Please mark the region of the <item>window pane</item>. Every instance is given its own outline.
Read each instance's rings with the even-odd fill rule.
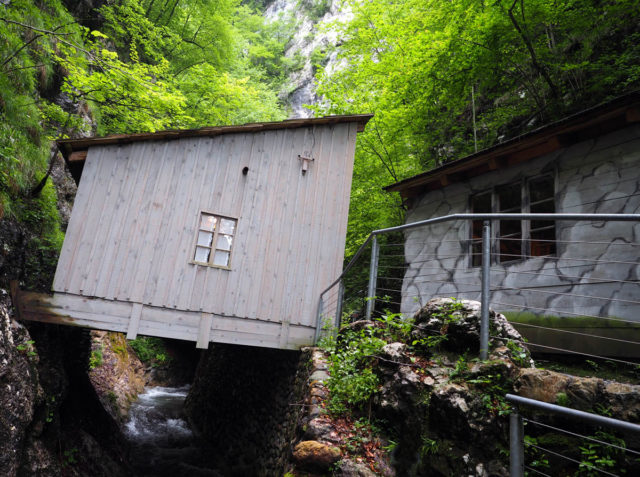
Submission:
[[[213,233],[209,232],[200,231],[199,230],[198,235],[197,245],[206,247],[210,247],[212,242],[213,237]]]
[[[484,193],[472,197],[471,202],[472,213],[491,213],[491,193]],[[483,220],[474,220],[472,223],[472,231],[471,238],[473,239],[482,238],[483,228]],[[472,266],[479,266],[481,263],[477,260],[481,260],[481,256],[472,255]],[[479,246],[478,244],[472,244],[472,254],[474,254],[481,250],[481,241]]]
[[[226,219],[222,218],[221,220],[219,232],[220,233],[226,234],[233,235],[235,227],[235,222],[234,220]]]
[[[501,220],[500,223],[500,236],[502,237],[507,236],[520,235],[521,229],[521,221],[507,220]]]
[[[554,184],[552,175],[538,178],[529,181],[529,190],[530,202],[537,202],[545,199],[554,198]]]
[[[213,261],[214,265],[223,266],[228,266],[229,260],[229,252],[216,250]]]
[[[213,231],[215,227],[216,221],[216,217],[211,215],[206,214],[202,214],[200,228],[204,230],[211,231]]]
[[[484,194],[477,195],[472,198],[472,209],[473,213],[491,213],[491,193],[486,193]]]
[[[481,266],[482,264],[482,242],[474,241],[472,244],[472,266],[476,267],[477,266]]]
[[[521,187],[520,183],[516,183],[498,188],[497,191],[500,212],[506,212],[521,213]]]
[[[530,209],[531,213],[555,213],[555,206],[553,200],[547,200],[545,201],[539,202],[531,205]]]
[[[519,239],[516,240],[512,239],[501,239],[499,244],[500,248],[500,262],[516,260],[521,258],[521,240]]]
[[[217,241],[216,248],[220,250],[229,251],[231,250],[232,242],[232,236],[219,234],[218,237]]]
[[[196,247],[195,257],[194,260],[198,262],[207,263],[209,259],[210,253],[210,249],[208,248],[200,247]]]
[[[551,255],[556,253],[555,232],[555,227],[551,227],[543,230],[531,231],[531,256],[538,256]]]

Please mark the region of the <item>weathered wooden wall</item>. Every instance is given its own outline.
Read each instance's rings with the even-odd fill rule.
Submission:
[[[144,305],[144,309],[164,313],[168,310],[191,311],[199,321],[201,314],[214,314],[213,321],[225,317],[295,325],[314,328],[318,293],[339,274],[342,266],[355,143],[358,123],[347,123],[249,133],[236,133],[204,138],[186,138],[169,141],[152,141],[90,148],[87,157],[53,286],[54,292]],[[195,236],[201,210],[238,219],[230,270],[192,264]],[[304,176],[298,155],[310,154],[315,159]],[[246,175],[241,174],[244,167],[250,168]]]

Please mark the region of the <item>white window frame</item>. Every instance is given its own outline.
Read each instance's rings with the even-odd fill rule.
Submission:
[[[198,214],[197,221],[195,228],[195,236],[191,250],[191,257],[190,264],[198,265],[227,270],[231,270],[233,251],[238,228],[238,218],[227,216],[205,210],[200,210]],[[219,249],[216,246],[220,234],[219,225],[222,219],[233,221],[234,225],[232,234],[221,234],[232,237],[232,242],[229,250]],[[216,223],[213,231],[208,230],[201,227],[203,216],[212,216],[216,218]],[[198,245],[198,240],[200,232],[205,232],[213,234],[211,245],[208,246]],[[215,251],[228,252],[228,257],[227,266],[214,263]],[[209,258],[207,262],[200,261],[196,260],[196,253],[198,248],[209,248]]]

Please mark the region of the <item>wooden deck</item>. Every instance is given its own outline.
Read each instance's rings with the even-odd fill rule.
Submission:
[[[285,349],[294,349],[313,344],[315,330],[313,327],[271,322],[260,320],[217,315],[211,313],[162,308],[144,304],[82,296],[64,293],[45,294],[19,290],[16,284],[12,284],[12,297],[20,319],[55,324],[77,326],[126,333],[129,340],[141,335],[195,341],[198,348],[207,348],[209,342],[215,342]]]

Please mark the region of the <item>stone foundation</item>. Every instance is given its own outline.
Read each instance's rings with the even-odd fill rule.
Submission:
[[[218,344],[202,354],[195,380],[185,404],[186,413],[194,431],[210,444],[216,467],[224,475],[262,476],[283,475],[291,454],[290,444],[294,439],[296,424],[303,406],[302,400],[309,371],[310,351],[297,352],[263,348]]]

